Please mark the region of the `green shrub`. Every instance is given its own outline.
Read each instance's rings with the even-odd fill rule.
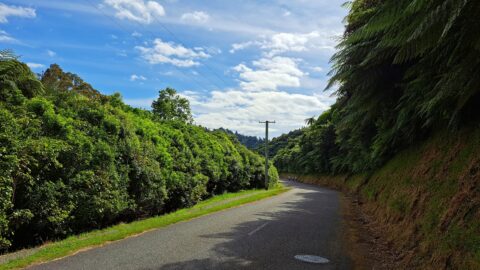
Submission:
[[[0,251],[12,250],[33,245],[121,222],[160,214],[180,208],[192,206],[201,200],[216,194],[244,189],[263,187],[264,173],[262,169],[263,159],[245,148],[222,132],[213,132],[179,121],[160,120],[150,112],[125,105],[118,94],[108,97],[101,95],[74,74],[64,72],[55,64],[42,77],[46,90],[38,81],[18,83],[24,80],[36,80],[25,66],[18,62],[0,63]],[[2,69],[2,63],[12,68]],[[271,179],[277,175],[272,169]]]

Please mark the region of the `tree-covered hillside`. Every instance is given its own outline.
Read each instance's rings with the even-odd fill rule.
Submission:
[[[178,208],[190,206],[207,197],[228,191],[264,187],[264,159],[233,140],[223,132],[214,132],[177,120],[166,120],[149,111],[133,108],[124,104],[119,94],[104,96],[75,74],[63,72],[59,66],[53,65],[38,79],[27,66],[3,51],[0,67],[0,250],[4,251],[32,245],[120,222],[164,213]],[[154,107],[157,113],[161,113],[168,104],[157,101]],[[272,166],[270,179],[277,180],[278,176]]]
[[[283,134],[277,137],[271,139],[268,144],[268,152],[270,157],[274,157],[280,150],[290,145],[294,144],[303,133],[303,128],[301,129],[293,130],[286,134]],[[255,150],[260,153],[265,153],[265,145],[264,143],[258,146]]]
[[[264,139],[254,136],[250,136],[241,134],[236,131],[235,132],[228,129],[223,128],[219,128],[218,131],[221,131],[234,136],[238,141],[249,149],[251,150],[255,150],[259,148],[260,146],[264,144]]]
[[[277,153],[275,164],[283,171],[307,173],[355,173],[369,171],[377,168],[401,150],[442,130],[454,132],[464,126],[477,126],[480,119],[480,37],[478,33],[480,22],[476,17],[480,12],[480,2],[472,0],[357,0],[349,3],[351,10],[346,20],[347,24],[344,36],[333,59],[330,86],[338,85],[337,100],[330,110],[311,123],[296,144],[290,145]]]

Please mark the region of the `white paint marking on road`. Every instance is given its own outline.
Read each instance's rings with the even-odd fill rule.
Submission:
[[[309,263],[320,264],[324,264],[329,263],[329,260],[325,258],[319,256],[311,255],[295,255],[294,258],[301,261]]]
[[[269,223],[267,222],[265,223],[249,233],[247,234],[250,236],[259,231],[263,228]]]

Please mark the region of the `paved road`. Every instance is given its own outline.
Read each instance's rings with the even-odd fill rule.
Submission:
[[[351,269],[351,263],[342,240],[342,225],[339,196],[335,191],[298,183],[288,183],[293,186],[292,190],[278,196],[250,204],[173,225],[87,251],[59,260],[29,268],[33,270],[48,269],[89,269],[153,269],[160,270],[183,269],[267,269],[276,270],[289,269]],[[319,255],[330,260],[328,264],[311,264],[295,260],[294,255],[307,254]]]

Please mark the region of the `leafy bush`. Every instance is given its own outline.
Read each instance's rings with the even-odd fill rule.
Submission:
[[[161,119],[149,111],[133,108],[123,103],[119,94],[103,96],[75,74],[63,72],[58,65],[53,65],[43,74],[42,84],[24,64],[13,59],[0,60],[0,250],[5,251],[38,244],[119,222],[160,214],[183,207],[191,206],[203,199],[216,194],[244,189],[263,187],[263,159],[221,132],[213,132],[181,121]],[[278,179],[278,175],[272,168],[271,179]]]

